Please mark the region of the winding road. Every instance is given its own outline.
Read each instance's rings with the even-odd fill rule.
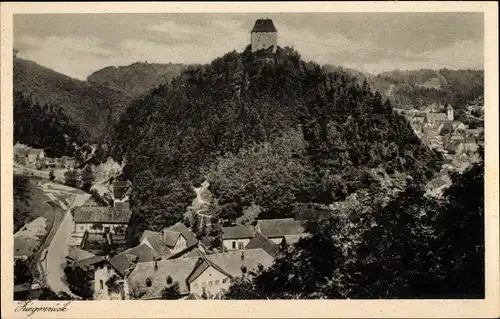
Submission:
[[[62,221],[49,246],[46,258],[46,262],[44,264],[47,285],[55,292],[63,291],[78,299],[80,298],[73,294],[63,280],[64,276],[65,259],[69,250],[68,244],[73,228],[73,218],[71,212],[71,208],[80,206],[91,196],[88,194],[76,194],[73,203],[68,208]]]

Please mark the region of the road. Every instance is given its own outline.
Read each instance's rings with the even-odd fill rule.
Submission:
[[[49,246],[45,264],[46,270],[46,280],[49,287],[55,292],[63,291],[71,295],[76,298],[80,298],[73,294],[63,280],[64,276],[65,259],[68,253],[68,242],[72,232],[73,226],[73,218],[71,212],[71,208],[80,206],[91,196],[88,194],[77,194],[73,202],[65,213],[65,215],[62,221]]]

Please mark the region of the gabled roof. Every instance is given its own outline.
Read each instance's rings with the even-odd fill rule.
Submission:
[[[304,227],[301,221],[294,220],[293,218],[287,218],[285,219],[278,219],[258,220],[256,227],[261,231],[259,232],[268,238],[282,237],[288,235],[299,235],[305,233]]]
[[[231,275],[222,269],[211,261],[206,258],[200,257],[192,272],[190,274],[186,279],[187,283],[189,284],[195,280],[206,270],[211,267],[212,267],[221,273],[229,277],[231,277]]]
[[[70,259],[74,260],[72,261],[77,261],[95,256],[95,255],[87,251],[77,247],[74,247],[70,249],[70,250],[67,257]]]
[[[176,224],[165,229],[165,230],[180,233],[186,240],[186,244],[187,248],[191,247],[198,244],[198,240],[193,232],[190,231],[186,226],[181,223],[176,223]]]
[[[181,236],[181,233],[177,231],[166,230],[166,229],[162,231],[163,235],[163,239],[166,245],[173,248],[177,242],[179,237]]]
[[[427,113],[426,116],[427,120],[432,121],[444,121],[448,119],[446,114],[444,113]]]
[[[253,28],[251,32],[277,32],[277,30],[274,25],[273,21],[270,19],[257,19],[255,23]]]
[[[248,272],[256,269],[259,263],[263,265],[264,268],[270,267],[274,263],[274,258],[262,249],[258,248],[259,249],[247,249],[207,255],[206,258],[207,259],[218,266],[231,276],[234,277],[241,277],[241,267],[245,266]]]
[[[129,287],[132,289],[138,289],[144,291],[145,295],[141,299],[150,299],[159,298],[163,289],[166,285],[166,279],[169,275],[174,282],[178,282],[180,293],[184,295],[189,294],[188,277],[191,281],[205,270],[212,266],[230,277],[241,277],[241,267],[245,266],[248,272],[255,270],[260,263],[265,269],[269,267],[274,263],[274,258],[262,249],[251,249],[208,255],[203,258],[195,257],[164,260],[160,260],[156,262],[146,262],[138,263],[129,276]],[[149,277],[151,281],[151,287],[146,287],[146,281]],[[243,258],[241,258],[243,252]]]
[[[74,267],[78,267],[82,269],[86,270],[91,266],[101,262],[105,261],[105,257],[103,256],[95,256],[76,261],[73,265]]]
[[[147,237],[154,235],[158,235],[161,233],[159,232],[152,231],[148,230],[145,230],[139,240],[139,242],[141,242]]]
[[[246,249],[253,249],[260,248],[262,249],[270,255],[274,257],[278,254],[279,250],[279,246],[261,234],[257,233],[254,238],[250,240],[250,241],[245,248]]]
[[[129,279],[130,288],[145,291],[145,295],[141,299],[150,299],[160,297],[162,291],[166,286],[166,280],[169,275],[172,278],[173,282],[178,282],[179,286],[179,292],[182,294],[189,294],[189,288],[186,280],[187,278],[194,268],[199,258],[180,258],[178,259],[161,260],[156,262],[149,262],[139,263],[130,274]],[[151,281],[151,287],[146,287],[146,281],[148,277]],[[155,264],[157,265],[157,269],[155,271]]]
[[[132,213],[130,209],[122,208],[114,208],[109,206],[105,207],[87,206],[83,206],[74,208],[74,223],[91,223],[95,222],[99,223],[119,223],[124,224],[128,223]]]
[[[147,237],[142,241],[141,242],[151,247],[159,257],[166,258],[170,257],[172,255],[172,251],[168,248],[166,243],[162,238],[160,234],[155,234]]]
[[[158,257],[152,248],[145,244],[141,244],[137,246],[120,253],[109,259],[109,263],[122,275],[124,275],[126,270],[136,263],[141,263],[145,262],[154,261]]]
[[[254,232],[252,228],[248,226],[243,225],[239,225],[237,226],[223,227],[222,230],[223,234],[222,235],[223,239],[235,239],[252,238],[254,234]]]

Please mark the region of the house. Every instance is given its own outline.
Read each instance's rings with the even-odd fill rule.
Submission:
[[[223,245],[225,249],[229,251],[234,250],[239,250],[244,248],[250,241],[254,236],[254,231],[252,227],[243,225],[236,226],[222,227],[222,235]]]
[[[474,135],[470,135],[466,137],[464,145],[464,151],[472,152],[473,153],[477,151],[478,150],[478,146],[477,139]]]
[[[440,124],[443,122],[447,121],[448,119],[447,115],[444,113],[426,113],[425,120],[424,118],[424,123],[432,125],[436,124]]]
[[[43,149],[27,148],[15,148],[14,160],[18,163],[30,167],[35,168],[39,168],[45,165],[45,157],[46,159],[45,153]]]
[[[273,257],[276,257],[279,252],[280,249],[278,245],[261,234],[260,233],[256,233],[254,238],[252,238],[245,248],[246,250],[253,249],[258,249],[258,248],[262,249],[267,252],[267,253]]]
[[[463,123],[460,121],[453,121],[453,131],[459,132],[462,131],[467,130],[468,126]]]
[[[124,234],[129,222],[132,213],[128,205],[122,205],[124,206],[115,207],[83,206],[74,208],[73,211],[74,218],[73,233],[82,234],[86,231],[97,234],[111,233],[119,235]]]
[[[294,244],[300,239],[307,236],[307,234],[304,228],[302,221],[298,221],[291,218],[286,218],[284,219],[276,219],[258,220],[255,228],[255,232],[261,234],[272,241],[277,244],[281,244],[284,239],[287,244]]]
[[[197,257],[163,260],[141,263],[137,263],[127,279],[130,293],[129,298],[148,299],[160,299],[162,291],[168,284],[178,282],[180,294],[186,298],[191,295],[190,299],[201,299],[200,296],[204,296],[208,299],[220,298],[228,289],[232,280],[246,276],[250,276],[252,272],[260,271],[268,268],[273,264],[274,258],[262,249],[251,249],[247,250],[234,251]]]
[[[131,184],[129,181],[115,181],[112,183],[113,195],[115,200],[119,200],[125,198],[128,194],[130,190]]]
[[[94,264],[94,300],[121,300],[125,299],[129,292],[129,288],[125,279],[133,268],[139,263],[154,261],[159,258],[151,248],[146,245],[142,244],[125,251],[110,258],[106,258],[98,263]],[[117,287],[112,287],[116,284]]]
[[[251,51],[254,52],[261,50],[266,50],[272,47],[272,51],[275,52],[277,48],[277,30],[274,25],[272,19],[258,19],[255,23],[253,28],[251,31]]]
[[[448,104],[447,108],[446,109],[446,114],[449,121],[453,121],[454,119],[454,110],[452,106],[450,105],[452,104]]]
[[[438,129],[438,131],[439,135],[444,136],[444,135],[452,133],[454,131],[453,128],[453,121],[445,120],[447,121],[442,122]]]
[[[68,254],[66,257],[66,261],[67,265],[71,265],[76,262],[89,258],[94,257],[95,255],[89,252],[78,247],[71,247]]]
[[[175,223],[177,224],[164,229],[160,232],[155,232],[147,230],[144,232],[140,239],[141,244],[145,244],[151,248],[160,256],[164,258],[172,258],[179,257],[181,254],[186,253],[197,246],[198,240],[195,235],[186,226],[181,223]]]
[[[443,191],[449,186],[449,183],[442,178],[440,177],[433,180],[427,184],[427,189],[426,193],[429,195],[434,197],[441,196]]]

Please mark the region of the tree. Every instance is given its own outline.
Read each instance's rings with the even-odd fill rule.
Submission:
[[[58,293],[56,293],[49,288],[44,287],[41,294],[38,298],[38,300],[75,300],[70,295],[62,291]]]
[[[81,173],[82,187],[85,191],[89,191],[91,187],[95,180],[95,175],[93,167],[90,164],[85,166]]]
[[[167,286],[162,290],[161,295],[161,299],[166,300],[176,300],[181,298],[178,281],[173,283],[172,284],[170,276],[167,279]],[[170,283],[168,283],[169,279],[170,277]]]
[[[31,271],[28,260],[17,259],[14,264],[14,285],[26,283],[31,283],[33,280],[32,272]]]
[[[79,187],[79,186],[81,182],[81,177],[79,171],[78,171],[74,169],[68,169],[64,174],[65,180],[65,184],[72,187]]]
[[[93,272],[87,271],[82,269],[78,267],[74,268],[67,266],[64,270],[66,281],[71,291],[75,294],[81,297],[85,300],[89,300],[92,299],[93,295],[92,283],[94,279],[93,276]]]

